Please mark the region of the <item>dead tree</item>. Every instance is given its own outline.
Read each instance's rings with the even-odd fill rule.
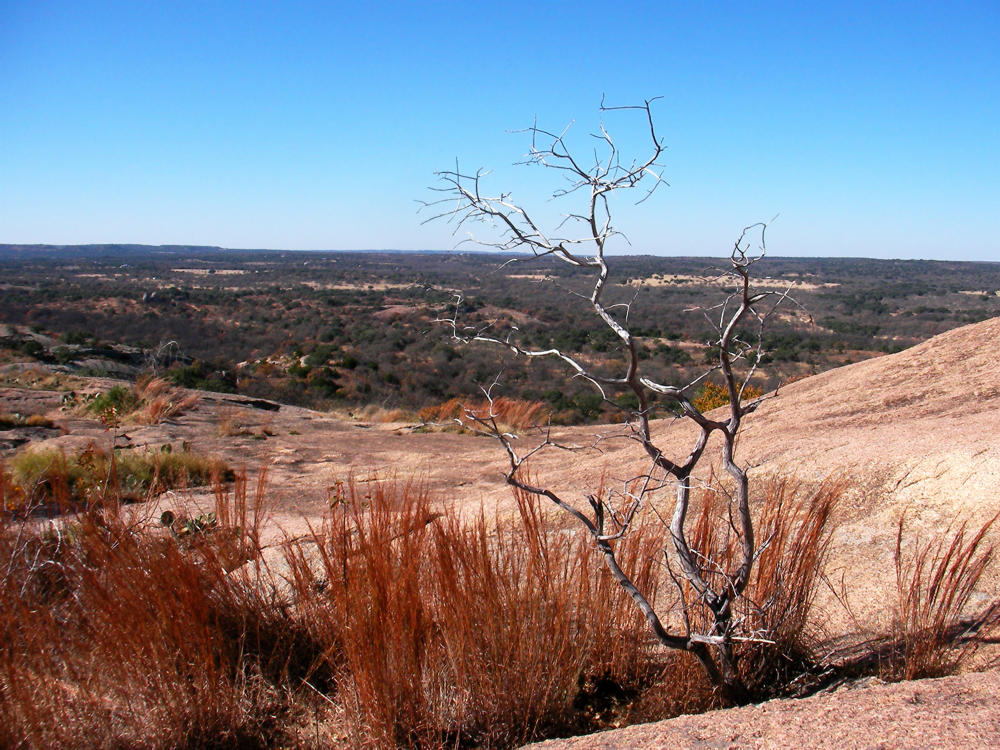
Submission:
[[[746,390],[761,355],[760,330],[783,294],[753,289],[751,268],[763,255],[763,224],[745,228],[732,248],[726,272],[730,281],[727,297],[706,312],[717,335],[711,346],[714,362],[697,380],[680,387],[644,378],[636,338],[630,330],[629,313],[634,300],[618,305],[605,301],[614,259],[606,254],[609,240],[618,234],[612,224],[609,197],[620,190],[639,191],[644,202],[663,181],[659,162],[664,146],[655,129],[650,100],[633,107],[601,107],[601,113],[615,111],[642,117],[649,136],[645,157],[626,161],[603,123],[596,136],[600,148],[585,163],[567,146],[567,130],[557,134],[534,125],[526,130],[532,142],[525,162],[558,171],[569,182],[553,196],[578,198],[584,209],[566,216],[554,233],[547,233],[533,215],[507,193],[491,196],[483,193],[484,171],[466,174],[457,168],[438,173],[443,198],[425,204],[436,207],[430,220],[445,218],[461,228],[484,221],[495,234],[492,240],[479,243],[504,251],[527,250],[534,256],[550,256],[573,266],[593,271],[588,294],[581,295],[597,317],[615,334],[622,357],[619,371],[611,376],[599,373],[576,354],[554,348],[536,349],[520,345],[516,330],[463,326],[457,315],[448,320],[455,340],[500,345],[520,356],[557,358],[576,376],[587,380],[607,402],[611,391],[632,392],[637,407],[625,410],[623,435],[641,446],[649,461],[649,470],[617,492],[588,495],[586,505],[578,506],[538,480],[530,480],[525,466],[541,450],[560,447],[548,432],[528,450],[521,450],[514,437],[503,430],[494,412],[469,411],[466,418],[499,441],[508,458],[506,481],[518,489],[544,498],[579,521],[593,539],[609,571],[638,606],[661,645],[694,653],[713,682],[734,702],[748,698],[736,668],[733,641],[749,637],[734,618],[734,605],[747,587],[757,551],[750,509],[747,469],[735,457],[736,441],[745,415],[756,409],[761,399],[745,399]],[[672,486],[674,497],[672,515],[662,517],[674,549],[664,551],[676,583],[686,582],[710,616],[699,620],[708,624],[698,629],[684,609],[682,627],[670,629],[647,597],[620,566],[615,547],[627,535],[653,492]],[[704,560],[688,542],[689,518],[695,474],[713,435],[721,436],[721,465],[730,478],[731,527],[738,539],[736,565],[720,572],[717,561]],[[650,402],[654,393],[698,428],[686,455],[668,456],[650,425]],[[725,416],[708,416],[693,403],[692,392],[697,383],[712,375],[721,378],[730,399]],[[751,250],[749,238],[759,232],[760,244]],[[494,388],[483,389],[492,406]],[[567,226],[579,232],[566,236]]]

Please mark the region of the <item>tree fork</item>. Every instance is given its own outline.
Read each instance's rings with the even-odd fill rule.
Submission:
[[[541,450],[570,448],[556,442],[547,428],[541,441],[521,454],[515,448],[514,437],[499,428],[494,412],[493,385],[483,389],[491,408],[487,416],[467,409],[465,420],[499,441],[508,458],[507,481],[514,487],[545,499],[577,520],[593,538],[608,571],[639,609],[658,641],[666,647],[691,652],[727,701],[745,703],[751,696],[738,674],[734,636],[751,641],[755,636],[738,636],[739,623],[733,621],[733,606],[750,581],[756,551],[746,470],[735,461],[735,442],[745,415],[753,411],[763,398],[741,402],[761,355],[764,322],[788,293],[756,292],[751,287],[751,267],[764,256],[764,224],[745,227],[730,252],[728,277],[736,286],[717,307],[703,311],[716,331],[717,364],[684,387],[660,383],[642,376],[640,355],[628,320],[633,302],[606,304],[612,276],[606,253],[609,241],[619,234],[612,226],[609,196],[620,190],[646,190],[639,202],[647,200],[663,181],[659,158],[665,147],[656,132],[650,99],[637,106],[607,107],[602,100],[601,113],[641,113],[649,129],[646,155],[626,161],[603,125],[594,136],[602,148],[588,165],[577,159],[567,144],[568,130],[556,132],[530,126],[531,146],[525,162],[556,170],[570,183],[553,194],[554,199],[585,195],[583,213],[569,213],[555,232],[567,225],[580,227],[577,235],[548,234],[529,212],[505,192],[491,197],[483,190],[484,170],[466,173],[457,168],[437,173],[443,185],[433,188],[445,197],[424,204],[435,212],[427,221],[443,219],[454,223],[456,231],[481,222],[499,233],[495,240],[477,243],[500,251],[527,250],[531,257],[549,257],[594,273],[590,295],[580,296],[620,343],[623,371],[615,378],[598,372],[578,355],[557,349],[534,349],[519,342],[517,328],[494,332],[491,325],[471,330],[459,324],[458,315],[438,320],[450,326],[453,339],[466,343],[479,342],[505,347],[516,356],[555,358],[592,385],[605,402],[614,404],[608,389],[624,389],[635,395],[638,406],[626,411],[622,434],[639,443],[650,464],[639,489],[624,489],[607,497],[586,496],[593,518],[545,484],[525,481],[520,470]],[[708,615],[709,624],[699,632],[692,628],[682,583],[676,579],[684,624],[681,632],[670,632],[657,612],[656,605],[619,564],[615,545],[628,535],[638,514],[652,502],[654,493],[672,482],[675,486],[674,510],[667,527],[683,580]],[[710,437],[717,432],[722,436],[721,464],[735,484],[735,523],[731,528],[738,538],[738,561],[728,570],[690,547],[686,532],[694,471],[703,462]],[[669,457],[655,437],[649,414],[650,394],[662,395],[699,429],[685,456]],[[689,397],[691,390],[714,373],[720,374],[730,400],[725,420],[708,418]],[[740,331],[748,321],[758,326],[754,339],[745,341]],[[748,235],[760,230],[759,252],[750,253]],[[777,299],[769,311],[761,311],[763,301]],[[617,512],[611,501],[617,496],[624,505]],[[737,376],[735,363],[746,365],[744,374]],[[607,517],[614,519],[615,530],[605,529]]]

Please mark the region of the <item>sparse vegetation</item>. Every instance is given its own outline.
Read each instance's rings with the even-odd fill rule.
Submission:
[[[5,513],[21,513],[42,505],[50,511],[54,509],[77,509],[104,502],[111,497],[135,502],[168,489],[206,485],[214,478],[225,480],[232,477],[232,471],[219,460],[184,449],[176,451],[168,450],[168,446],[161,450],[117,450],[112,453],[91,445],[91,449],[70,456],[58,450],[22,450],[8,462],[0,465],[7,492],[2,508]]]
[[[0,412],[0,429],[7,429],[19,427],[36,427],[53,428],[54,424],[52,420],[42,415],[35,414],[31,415],[23,415],[15,413],[4,412]]]
[[[892,627],[892,637],[881,664],[882,675],[890,679],[916,679],[954,674],[1000,626],[1000,597],[994,596],[985,607],[981,602],[974,606],[973,598],[988,568],[995,559],[996,545],[987,537],[1000,515],[994,516],[973,533],[969,533],[968,522],[958,523],[952,528],[925,541],[916,538],[909,553],[904,546],[905,513],[898,522],[894,559],[896,572],[896,607]]]
[[[123,423],[156,424],[178,415],[196,405],[199,399],[197,394],[185,393],[162,378],[145,376],[138,379],[134,385],[115,385],[108,390],[95,396],[83,398],[82,408],[85,413],[97,416],[110,423],[119,424]]]
[[[244,476],[227,486],[221,463],[182,450],[12,454],[27,427],[55,428],[45,416],[3,413],[0,428],[13,430],[0,481],[0,746],[312,746],[511,747],[527,740],[704,710],[728,702],[690,652],[662,652],[588,543],[521,493],[516,517],[461,517],[413,484],[335,482],[328,516],[307,534],[260,552],[260,518]],[[31,327],[2,340],[0,385],[65,390],[64,405],[117,426],[170,420],[194,406],[178,385],[230,390],[333,408],[358,420],[450,422],[474,430],[492,411],[497,429],[527,437],[533,425],[574,423],[630,414],[678,414],[670,401],[651,394],[645,408],[629,390],[609,387],[607,400],[574,382],[548,387],[556,368],[487,353],[470,363],[429,330],[431,321],[455,312],[474,325],[516,325],[526,345],[575,347],[588,368],[604,373],[619,344],[536,283],[584,291],[578,270],[534,261],[506,275],[484,273],[500,262],[492,257],[312,254],[307,272],[265,253],[225,259],[246,273],[182,281],[167,259],[143,261],[114,281],[83,275],[55,292],[29,258],[15,265],[16,283],[0,303],[0,319],[32,319]],[[749,699],[805,694],[823,685],[872,673],[894,681],[962,670],[1000,622],[1000,604],[978,592],[995,557],[990,523],[974,534],[958,522],[948,533],[908,542],[902,519],[897,531],[895,616],[889,628],[859,646],[846,662],[833,661],[813,605],[842,486],[809,487],[778,481],[753,488],[751,507],[759,546],[747,587],[733,602],[731,617],[748,633],[733,642],[731,663]],[[999,313],[1000,296],[962,293],[972,280],[991,286],[996,264],[895,264],[876,261],[762,260],[757,267],[771,281],[830,280],[794,291],[818,320],[774,319],[758,361],[776,374],[747,384],[742,401],[753,402],[773,381],[789,382],[832,365],[898,349],[948,327]],[[681,384],[704,367],[710,334],[678,311],[701,304],[710,287],[699,276],[708,260],[623,258],[628,296],[641,285],[641,304],[630,311],[637,363],[665,385]],[[643,519],[615,549],[618,561],[673,627],[687,616],[695,633],[712,629],[700,595],[674,580],[661,551],[674,543],[655,519]],[[742,551],[732,526],[726,482],[692,497],[690,545],[711,588],[723,588]],[[186,354],[152,363],[153,376],[111,388],[79,407],[89,361],[121,355],[109,341],[148,345],[167,335],[181,339]],[[142,506],[120,507],[163,490],[209,483],[215,475],[215,508],[178,499],[158,518]],[[275,433],[269,415],[226,405],[218,436],[263,439]],[[701,412],[729,404],[728,389],[706,379],[687,391]],[[484,399],[479,388],[502,368],[509,399]],[[626,508],[604,486],[595,494],[612,516]],[[142,300],[134,290],[156,273],[164,285]],[[94,329],[47,336],[79,321],[83,311]],[[689,275],[665,294],[664,268]],[[456,311],[444,288],[471,291]]]
[[[551,363],[517,361],[498,351],[481,353],[475,367],[464,367],[453,347],[433,331],[432,321],[448,312],[452,288],[465,290],[462,319],[478,327],[497,320],[515,321],[526,341],[540,349],[554,346],[582,352],[596,363],[613,361],[613,341],[560,290],[584,291],[578,270],[540,258],[495,272],[510,255],[413,253],[286,253],[134,248],[66,249],[44,257],[7,252],[0,246],[0,273],[11,285],[0,299],[0,322],[20,327],[0,344],[9,359],[86,374],[137,372],[154,364],[157,374],[182,387],[242,393],[295,404],[353,410],[369,405],[413,411],[454,398],[481,399],[479,387],[503,368],[509,397],[552,402],[559,422],[597,421],[616,415],[608,404],[594,404],[582,382],[569,383],[557,394],[542,395],[558,369]],[[767,258],[756,267],[769,289],[788,289],[812,316],[790,314],[772,320],[765,340],[767,377],[754,384],[765,390],[795,377],[905,348],[952,327],[1000,314],[1000,296],[962,293],[975,289],[1000,290],[1000,265],[987,263]],[[630,316],[646,371],[660,382],[687,383],[701,368],[710,332],[704,317],[684,311],[714,303],[715,259],[636,256],[616,258],[622,284],[611,284],[624,295],[640,294]],[[52,387],[79,390],[64,372],[46,374]],[[192,274],[190,269],[232,269],[228,274]],[[30,339],[40,346],[25,354],[21,344]],[[29,329],[32,325],[50,336],[46,340]],[[28,380],[2,373],[1,381]]]
[[[9,387],[26,388],[34,390],[57,391],[72,391],[80,388],[84,382],[81,378],[56,372],[51,372],[37,365],[24,365],[0,372],[0,385]]]
[[[519,399],[497,398],[491,403],[484,401],[477,401],[455,398],[436,406],[426,407],[417,414],[421,422],[426,423],[456,425],[467,428],[474,425],[476,418],[486,418],[491,414],[501,429],[517,431],[530,429],[544,424],[549,416],[549,410],[545,404],[540,402],[527,402]]]
[[[659,652],[626,594],[601,568],[586,538],[567,532],[559,517],[544,513],[537,497],[518,492],[516,517],[464,520],[449,506],[440,508],[420,485],[382,481],[342,484],[322,527],[271,549],[288,572],[279,578],[259,554],[267,493],[262,476],[254,488],[241,473],[230,486],[216,480],[214,510],[176,508],[157,520],[120,508],[121,491],[79,514],[48,524],[6,514],[0,524],[0,745],[191,747],[316,747],[342,742],[354,747],[512,747],[532,739],[703,710],[720,705],[720,698],[691,654]],[[776,479],[754,501],[760,530],[767,538],[737,617],[746,617],[759,637],[736,644],[736,663],[756,698],[805,693],[831,679],[831,665],[822,665],[812,606],[830,537],[831,519],[843,486],[831,483],[812,489]],[[664,542],[662,525],[644,522],[619,549],[620,564],[665,608],[697,618],[702,610],[685,597],[683,605],[665,567],[652,561]],[[703,555],[722,564],[735,553],[735,537],[715,520],[726,513],[726,499],[706,490],[691,541]],[[954,542],[946,564],[920,568],[919,580],[955,581],[958,593],[968,591],[967,570],[981,571],[983,536]],[[967,643],[949,619],[939,646]],[[13,485],[3,471],[0,495],[9,504]],[[918,641],[926,624],[918,617]]]

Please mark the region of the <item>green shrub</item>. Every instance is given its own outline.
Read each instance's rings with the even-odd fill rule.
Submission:
[[[118,385],[88,401],[85,410],[89,413],[103,417],[111,415],[121,417],[136,409],[139,404],[139,399],[131,389],[123,385]]]

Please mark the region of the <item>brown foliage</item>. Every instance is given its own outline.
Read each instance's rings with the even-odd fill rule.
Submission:
[[[214,539],[209,533],[195,545],[183,545],[143,530],[143,524],[108,506],[61,525],[6,523],[0,534],[0,656],[0,745],[10,747],[169,747],[266,745],[282,708],[282,692],[266,680],[278,642],[289,637],[285,629],[276,627],[275,611],[247,568],[227,574]],[[233,531],[255,528],[244,479],[237,484],[226,515]]]
[[[815,648],[819,637],[812,629],[811,614],[833,530],[832,515],[844,490],[844,482],[828,481],[811,490],[787,479],[770,479],[764,485],[754,513],[756,533],[760,541],[756,562],[747,588],[734,605],[734,657],[742,683],[754,697],[769,697],[809,686],[809,675],[816,670]],[[702,493],[702,507],[689,540],[704,565],[703,576],[717,587],[726,586],[722,571],[732,569],[741,552],[730,519],[729,497],[717,486]],[[684,587],[685,609],[695,629],[708,627],[708,614],[690,587]]]
[[[560,531],[541,513],[536,499],[518,497],[520,521],[498,519],[494,528],[482,517],[468,524],[452,514],[433,513],[426,492],[416,485],[379,484],[369,487],[363,499],[357,486],[349,482],[344,503],[313,538],[319,551],[318,566],[301,544],[288,549],[300,613],[314,637],[328,644],[328,671],[338,673],[339,693],[348,714],[352,743],[380,747],[395,744],[430,747],[464,744],[503,746],[528,740],[546,730],[577,725],[584,685],[600,678],[634,690],[649,677],[643,628],[612,581],[595,569],[597,563],[585,541]],[[628,561],[649,560],[633,545]],[[648,567],[637,572],[646,581],[652,572]]]
[[[457,423],[464,427],[471,426],[476,418],[487,419],[492,415],[502,429],[524,430],[544,423],[548,415],[548,405],[542,402],[500,397],[493,399],[492,405],[487,401],[480,402],[459,398],[453,398],[439,405],[426,407],[418,412],[418,418],[425,423]]]
[[[981,637],[1000,626],[1000,599],[995,599],[981,611],[970,611],[974,593],[995,555],[996,546],[985,539],[1000,515],[994,516],[969,537],[967,521],[958,524],[957,528],[923,542],[916,540],[914,550],[908,555],[903,552],[905,514],[899,519],[894,557],[896,572],[897,602],[892,634],[893,647],[888,650],[881,671],[889,679],[914,679],[952,674],[971,657],[982,643]]]

